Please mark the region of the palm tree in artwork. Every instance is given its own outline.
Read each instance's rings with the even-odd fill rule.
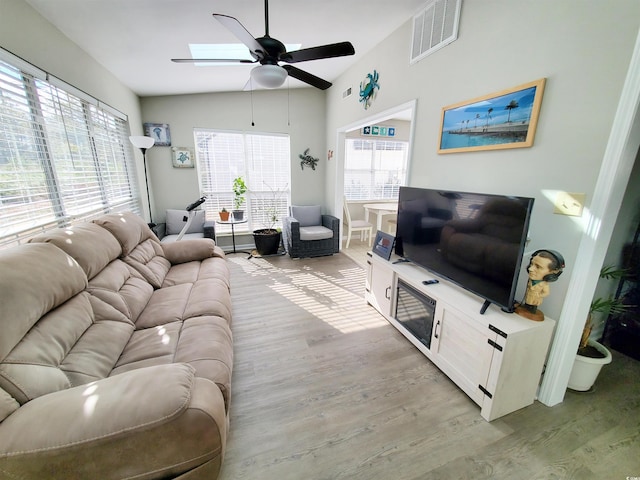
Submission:
[[[476,113],[474,127],[475,129],[477,126],[477,121],[480,117],[480,116],[479,112],[477,115]]]
[[[490,125],[489,124],[489,120],[491,119],[491,114],[494,109],[489,107],[487,115],[487,119],[486,126]]]
[[[517,101],[515,100],[513,100],[504,108],[508,110],[508,119],[507,123],[510,123],[510,116],[511,110],[519,107],[519,105]]]

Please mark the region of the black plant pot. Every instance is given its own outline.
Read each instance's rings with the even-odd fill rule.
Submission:
[[[253,234],[257,252],[260,256],[277,254],[281,240],[281,232],[274,229],[260,229],[254,231]]]
[[[244,215],[244,211],[242,210],[233,210],[233,218],[235,221],[239,221],[243,220]]]

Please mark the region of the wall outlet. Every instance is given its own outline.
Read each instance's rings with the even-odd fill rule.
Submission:
[[[559,192],[557,193],[554,205],[554,213],[557,214],[572,216],[582,216],[586,195],[583,193],[577,193]]]

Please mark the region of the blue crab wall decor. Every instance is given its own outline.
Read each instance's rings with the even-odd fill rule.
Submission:
[[[377,90],[379,90],[380,86],[378,82],[379,80],[379,73],[375,70],[371,73],[367,74],[367,78],[360,83],[360,96],[359,101],[362,102],[365,110],[369,108],[372,102],[376,95]]]
[[[302,153],[304,154],[299,154],[299,158],[303,161],[300,162],[301,168],[303,171],[305,165],[309,166],[314,171],[319,160],[318,158],[315,158],[310,155],[309,154],[309,148],[308,148]]]

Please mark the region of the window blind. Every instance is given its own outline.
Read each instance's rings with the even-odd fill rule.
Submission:
[[[290,168],[291,164],[289,135],[272,134],[251,134],[240,132],[228,132],[203,129],[195,129],[196,158],[201,194],[209,197],[204,205],[207,219],[218,219],[218,213],[223,207],[230,211],[233,209],[233,195],[232,188],[233,180],[239,176],[243,177],[249,190],[246,195],[246,202],[242,207],[249,222],[236,226],[236,231],[251,231],[262,228],[281,228],[281,219],[288,214],[288,206],[290,202]],[[230,231],[230,226],[218,225],[217,230],[223,232]]]
[[[406,184],[408,153],[408,143],[400,141],[357,139],[345,139],[344,193],[347,200],[357,201],[376,200],[397,200],[400,186]]]
[[[110,211],[130,210],[140,214],[140,202],[135,174],[133,152],[127,141],[129,128],[126,120],[112,113],[72,94],[5,61],[0,60],[0,247],[21,243],[45,229],[68,225],[78,220],[86,220]]]

